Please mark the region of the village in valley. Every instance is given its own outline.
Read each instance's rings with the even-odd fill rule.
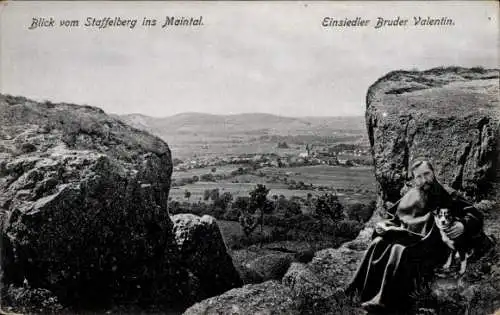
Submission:
[[[283,168],[295,166],[318,165],[336,165],[352,167],[354,166],[371,165],[370,151],[368,146],[360,146],[353,144],[343,144],[327,147],[318,147],[306,144],[302,151],[299,145],[293,153],[278,154],[274,153],[260,154],[243,154],[236,156],[208,156],[196,157],[183,161],[178,159],[174,161],[174,172],[182,172],[192,169],[233,164],[251,164],[257,167],[272,167]],[[277,147],[281,149],[289,149],[287,142],[282,143],[278,143]]]

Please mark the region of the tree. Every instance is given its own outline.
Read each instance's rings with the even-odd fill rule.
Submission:
[[[258,184],[250,193],[250,201],[249,208],[252,213],[260,209],[260,217],[261,229],[261,233],[263,233],[264,213],[266,212],[270,212],[269,205],[267,198],[267,194],[269,193],[269,189],[263,184]]]
[[[186,189],[184,193],[184,197],[189,200],[191,196],[191,192],[190,191]]]
[[[207,189],[204,190],[203,199],[204,201],[208,201],[210,198],[211,190]]]
[[[212,201],[216,201],[219,197],[220,196],[219,189],[217,188],[210,190],[210,198]]]
[[[238,196],[233,203],[232,207],[241,211],[247,211],[249,207],[250,199],[249,197]]]
[[[222,209],[225,212],[233,199],[233,197],[231,193],[229,192],[224,192],[220,197],[215,200],[214,201],[214,207]]]
[[[278,148],[281,148],[288,149],[289,147],[286,141],[282,141],[284,142],[278,142]]]
[[[316,199],[315,208],[316,215],[320,216],[322,218],[328,218],[336,222],[341,221],[344,217],[343,208],[342,204],[338,201],[338,196],[330,193],[328,193],[320,196]]]
[[[248,237],[255,229],[258,223],[255,217],[244,211],[242,211],[239,217],[239,222],[241,226],[246,237]]]
[[[307,204],[308,210],[311,214],[312,213],[313,207],[312,197],[313,197],[312,193],[308,192],[307,195]]]
[[[278,206],[278,195],[274,194],[273,194],[272,198],[274,201],[274,211],[277,212]]]

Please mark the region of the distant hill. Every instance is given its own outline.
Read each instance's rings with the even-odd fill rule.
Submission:
[[[146,130],[163,137],[169,137],[176,134],[185,135],[201,135],[215,137],[226,137],[230,135],[310,135],[331,136],[333,132],[365,133],[366,128],[363,116],[341,117],[309,117],[299,118],[260,113],[253,113],[230,115],[217,115],[202,113],[183,113],[167,117],[157,118],[139,114],[130,114],[118,116],[125,122],[137,128]]]

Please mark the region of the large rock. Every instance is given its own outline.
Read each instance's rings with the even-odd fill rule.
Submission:
[[[170,150],[163,141],[108,116],[98,108],[65,104],[37,103],[20,97],[0,96],[0,210],[3,220],[2,269],[4,282],[20,284],[26,279],[31,286],[48,288],[65,301],[91,303],[110,299],[119,300],[132,298],[140,300],[154,299],[156,292],[171,291],[175,283],[170,266],[176,257],[168,252],[173,243],[172,224],[166,206],[172,169]]]
[[[364,252],[363,249],[357,248],[357,244],[353,249],[350,245],[360,242],[366,244],[367,240],[362,236],[361,238],[351,242],[346,243],[337,249],[327,249],[317,252],[311,262],[307,264],[293,263],[283,278],[282,283],[290,288],[293,296],[295,300],[300,301],[301,314],[364,314],[364,311],[346,295],[345,290],[356,270]]]
[[[240,283],[217,226],[211,217],[175,216],[175,226],[168,213],[167,204],[172,168],[170,148],[161,140],[111,117],[98,108],[66,104],[38,103],[25,98],[0,95],[0,208],[1,230],[1,275],[3,284],[46,289],[54,293],[64,305],[78,305],[86,307],[109,302],[119,303],[168,304],[190,303],[232,288]]]
[[[281,280],[284,275],[287,271],[291,264],[294,260],[294,254],[290,253],[270,253],[254,259],[249,262],[245,264],[245,268],[252,271],[256,273],[258,278],[262,279],[262,281],[273,280]]]
[[[442,183],[466,195],[476,201],[486,198],[498,200],[498,185],[500,156],[498,152],[500,141],[499,70],[454,68],[439,68],[421,72],[394,71],[381,78],[368,89],[366,119],[374,161],[375,173],[379,188],[379,206],[388,201],[397,201],[409,182],[409,165],[414,158],[423,157],[432,161],[438,178]],[[414,294],[414,307],[422,307],[439,313],[454,314],[483,314],[492,312],[500,307],[498,255],[500,248],[497,243],[495,248],[491,249],[474,261],[469,261],[466,274],[458,282],[454,273],[439,276],[427,287],[420,288]],[[485,216],[485,233],[500,240],[500,230],[498,226],[500,215],[498,202],[484,201],[475,205]],[[372,225],[380,218],[378,212],[367,224]],[[486,241],[482,249],[492,248]],[[483,204],[492,204],[485,208]]]
[[[230,256],[219,228],[214,218],[207,215],[201,217],[190,214],[178,214],[173,216],[172,215],[174,236],[183,268],[188,270],[189,277],[185,287],[186,295],[190,295],[193,302],[222,293],[232,288],[241,286],[243,284]]]
[[[438,68],[421,72],[399,71],[392,72],[381,78],[370,87],[367,96],[366,120],[374,161],[375,175],[380,188],[379,194],[380,200],[398,201],[402,189],[409,175],[409,165],[415,157],[428,157],[434,164],[438,178],[445,184],[470,196],[478,199],[485,196],[491,189],[496,177],[496,165],[498,157],[499,123],[500,112],[499,101],[499,71],[476,68]]]
[[[300,314],[297,301],[292,297],[290,289],[277,281],[273,280],[262,283],[246,285],[240,288],[233,289],[215,297],[207,299],[188,308],[184,313],[185,315],[196,314],[230,314],[247,315],[260,314],[264,315],[279,314]]]

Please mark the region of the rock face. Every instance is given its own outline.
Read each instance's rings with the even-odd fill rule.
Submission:
[[[231,258],[227,251],[221,232],[214,218],[206,215],[202,217],[190,214],[179,214],[172,216],[174,225],[173,230],[176,244],[183,267],[187,269],[189,275],[188,284],[185,291],[191,298],[192,302],[222,293],[232,288],[241,286],[243,284],[238,273],[235,268]]]
[[[181,301],[180,296],[193,288],[190,271],[197,277],[196,284],[206,292],[194,300],[232,288],[237,282],[233,271],[227,278],[224,274],[207,274],[228,266],[228,256],[216,225],[211,219],[190,217],[187,223],[178,218],[175,227],[168,213],[167,204],[172,168],[170,151],[166,143],[158,138],[133,128],[107,115],[98,108],[65,104],[37,103],[24,98],[0,95],[0,209],[2,245],[1,262],[2,281],[6,284],[20,285],[27,282],[30,287],[50,289],[64,304],[89,306],[106,302],[173,303]],[[207,292],[206,286],[217,283],[217,291]],[[184,260],[197,257],[199,261],[191,260],[186,264]]]
[[[272,253],[257,258],[247,263],[245,267],[250,270],[256,273],[258,278],[262,279],[263,281],[272,280],[281,280],[287,271],[294,259],[294,255],[290,253]]]
[[[172,280],[170,267],[173,256],[167,251],[173,241],[172,224],[165,206],[168,195],[172,168],[169,148],[163,141],[113,119],[97,108],[64,104],[36,103],[23,98],[1,96],[0,101],[0,174],[0,207],[3,218],[3,242],[2,268],[5,282],[21,283],[25,277],[31,286],[49,288],[64,301],[80,300],[84,303],[105,299],[152,298],[157,285],[163,287]]]
[[[388,74],[380,79],[370,87],[367,96],[366,121],[374,159],[375,175],[379,186],[380,200],[397,201],[400,196],[400,191],[409,175],[409,165],[415,157],[426,157],[433,162],[438,177],[443,183],[476,199],[484,197],[486,192],[491,191],[492,185],[495,181],[498,150],[500,112],[499,99],[499,71],[476,68],[438,68],[420,72],[396,71]]]

